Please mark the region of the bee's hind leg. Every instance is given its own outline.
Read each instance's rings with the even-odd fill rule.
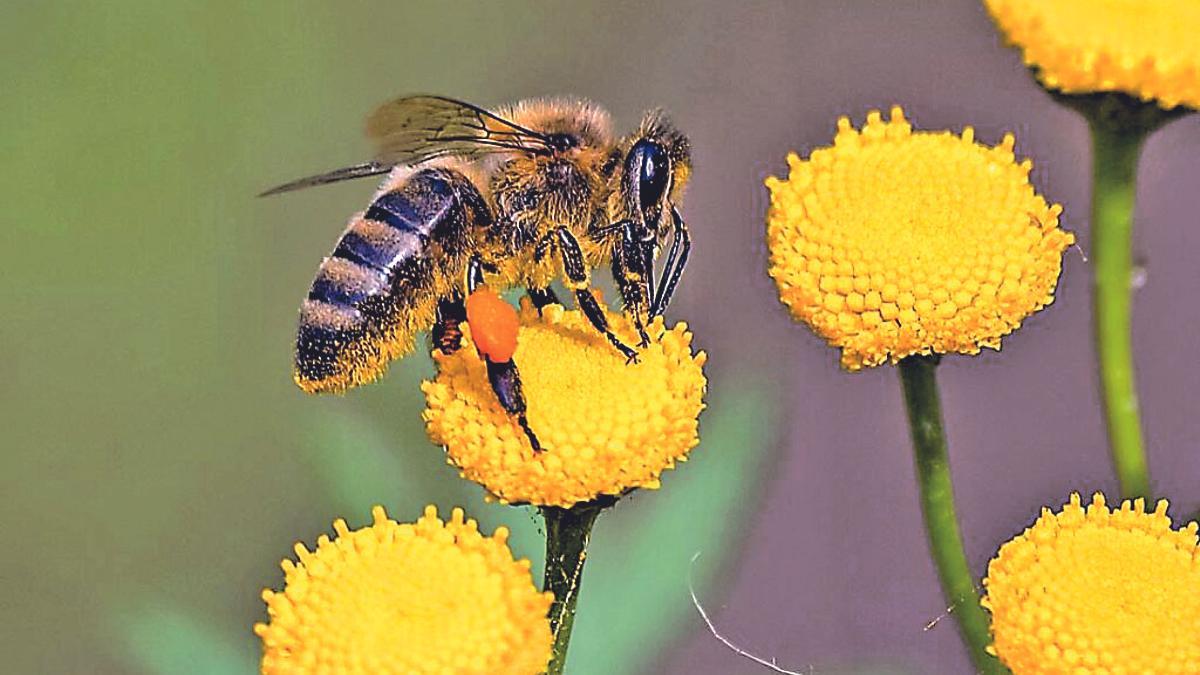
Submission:
[[[436,312],[436,319],[432,331],[433,344],[444,354],[448,355],[457,351],[461,346],[463,334],[460,324],[467,320],[463,296],[457,292],[453,296],[439,300]]]
[[[539,453],[542,449],[535,434],[529,425],[526,415],[526,403],[519,374],[515,364],[511,359],[505,362],[497,363],[485,358],[489,381],[493,390],[502,406],[510,415],[514,416],[528,438],[534,451]]]
[[[637,362],[637,351],[622,342],[611,330],[604,312],[592,293],[589,284],[589,276],[579,243],[573,234],[566,227],[557,227],[553,233],[556,237],[564,272],[568,286],[573,290],[577,304],[593,326],[605,336],[612,345],[626,357],[627,362]]]
[[[494,273],[498,270],[492,265],[484,263],[478,256],[472,255],[468,260],[465,272],[465,281],[464,285],[468,295],[472,293],[480,286],[484,284],[484,271]]]
[[[462,335],[460,324],[467,320],[464,295],[462,291],[456,291],[450,296],[439,300],[436,310],[436,318],[432,331],[433,344],[443,353],[448,355],[454,353],[461,347]],[[464,286],[468,295],[476,290],[484,281],[484,271],[495,271],[476,256],[472,256],[468,261],[465,271]]]

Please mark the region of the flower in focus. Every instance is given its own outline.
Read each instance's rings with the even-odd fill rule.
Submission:
[[[461,509],[454,510],[448,523],[441,521],[432,505],[414,525],[390,520],[381,506],[373,509],[374,524],[352,532],[340,518],[334,524],[336,539],[322,535],[314,552],[297,543],[298,564],[284,559],[285,590],[263,592],[271,622],[254,626],[263,643],[262,673],[438,673],[531,675],[544,671],[551,656],[551,635],[547,615],[553,595],[539,592],[531,581],[529,560],[514,561],[506,542],[508,530],[499,527],[492,536],[481,535],[474,520],[465,520]]]
[[[1015,162],[1011,134],[995,147],[975,143],[971,126],[958,135],[947,132],[914,132],[899,107],[892,107],[890,122],[873,110],[861,132],[841,117],[833,146],[814,150],[808,160],[789,154],[790,177],[766,179],[772,198],[767,218],[769,272],[792,315],[842,351],[842,365],[852,371],[913,355],[935,353],[978,353],[981,347],[1000,348],[1000,338],[1018,327],[1026,317],[1053,301],[1064,249],[1075,241],[1073,235],[1058,228],[1059,205],[1048,206],[1028,182],[1031,161]]]
[[[535,453],[516,421],[502,409],[489,383],[486,367],[471,342],[469,324],[464,324],[464,346],[449,356],[435,351],[436,378],[423,384],[428,406],[424,415],[432,442],[446,447],[449,461],[501,502],[567,507],[605,495],[619,495],[633,488],[658,488],[661,473],[683,459],[698,442],[698,417],[703,407],[705,353],[691,353],[691,334],[683,322],[667,329],[660,317],[647,327],[652,342],[639,350],[638,362],[630,364],[580,313],[550,304],[541,314],[523,300],[514,361],[519,369],[526,401],[528,422],[540,440],[543,450]],[[637,344],[637,335],[622,313],[609,314],[610,328],[629,344]]]
[[[1026,64],[1034,68],[1045,87],[1071,94],[1111,91],[1123,92],[1147,101],[1153,100],[1167,110],[1181,104],[1200,109],[1200,41],[1196,38],[1200,23],[1200,3],[1174,0],[986,0],[987,7],[1006,40],[1022,50]]]
[[[1200,672],[1200,549],[1197,543],[1197,523],[1173,531],[1165,500],[1151,513],[1145,513],[1143,500],[1125,501],[1118,510],[1110,510],[1099,493],[1085,510],[1077,493],[1059,514],[1045,508],[1034,525],[1003,546],[989,565],[983,604],[991,612],[995,654],[1017,675],[1084,673],[1153,673],[1167,675]]]

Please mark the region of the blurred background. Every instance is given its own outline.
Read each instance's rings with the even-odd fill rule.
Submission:
[[[984,143],[1015,131],[1018,155],[1032,157],[1037,190],[1065,207],[1064,223],[1088,250],[1088,139],[1083,121],[1042,94],[976,2],[690,2],[334,3],[273,2],[9,2],[0,12],[0,165],[3,169],[0,397],[0,650],[11,673],[230,673],[255,671],[259,647],[251,626],[266,617],[259,591],[283,583],[278,564],[297,539],[310,544],[340,515],[359,527],[377,502],[399,519],[414,519],[424,504],[465,505],[489,530],[503,523],[514,529],[513,549],[540,565],[542,537],[533,511],[483,504],[480,488],[461,480],[423,435],[418,381],[433,370],[422,354],[399,362],[382,383],[339,397],[308,397],[290,382],[291,353],[299,299],[351,213],[364,207],[375,183],[366,179],[264,200],[253,196],[269,185],[368,158],[361,120],[377,103],[405,92],[441,93],[490,106],[533,95],[574,94],[602,102],[627,129],[649,108],[663,105],[694,141],[695,176],[683,209],[694,233],[695,252],[670,317],[689,321],[709,359],[710,394],[694,459],[664,477],[664,489],[626,498],[595,531],[569,673],[763,673],[710,637],[688,598],[688,576],[722,632],[744,647],[795,671],[822,673],[962,673],[970,671],[926,553],[899,385],[891,367],[854,375],[838,371],[837,354],[787,317],[765,272],[763,178],[785,171],[784,155],[830,143],[838,116],[901,103],[919,129],[974,127]],[[1072,490],[1116,489],[1107,461],[1089,330],[1089,263],[1071,249],[1055,303],[1005,340],[1003,353],[948,358],[939,369],[968,558],[979,576],[999,545]],[[1199,315],[1200,119],[1193,115],[1156,133],[1144,151],[1136,249],[1146,271],[1135,305],[1139,376],[1152,472],[1177,516],[1200,507],[1200,423],[1194,404],[1200,365],[1192,355]]]

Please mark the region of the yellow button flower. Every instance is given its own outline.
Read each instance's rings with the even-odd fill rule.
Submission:
[[[1003,546],[988,567],[984,605],[993,615],[994,652],[1017,675],[1077,675],[1111,673],[1200,674],[1200,547],[1197,542],[1197,523],[1173,531],[1165,501],[1160,501],[1153,513],[1145,513],[1143,500],[1124,502],[1119,510],[1110,511],[1100,493],[1085,510],[1077,493],[1058,515],[1046,508],[1033,526]]]
[[[771,199],[767,220],[770,273],[792,315],[842,351],[842,365],[852,371],[917,354],[979,352],[981,347],[1000,348],[1000,337],[1019,327],[1024,318],[1053,301],[1063,250],[1074,242],[1073,235],[1058,228],[1059,205],[1048,206],[1028,182],[1031,161],[1015,162],[1011,134],[995,147],[977,144],[970,126],[960,136],[945,132],[914,132],[899,107],[893,107],[890,122],[873,110],[861,132],[841,117],[833,146],[816,149],[806,161],[790,153],[788,179],[767,178]]]
[[[298,543],[295,548],[299,563],[283,560],[286,586],[282,592],[263,591],[271,622],[254,626],[264,647],[262,674],[404,673],[533,675],[545,670],[551,655],[551,635],[547,614],[554,597],[533,587],[528,560],[514,561],[506,542],[508,530],[499,527],[492,536],[481,535],[474,520],[465,520],[462,510],[455,508],[448,523],[440,520],[432,505],[414,525],[390,520],[381,506],[374,509],[374,524],[352,532],[340,518],[334,524],[336,539],[320,536],[315,553]]]
[[[683,459],[698,442],[698,416],[703,408],[705,352],[691,353],[691,334],[682,322],[667,330],[659,317],[647,328],[652,343],[640,349],[638,363],[630,364],[592,327],[581,313],[550,304],[541,315],[526,301],[522,302],[515,362],[521,374],[529,424],[544,449],[536,453],[516,421],[502,409],[489,384],[485,365],[476,352],[466,323],[463,348],[449,356],[434,352],[438,373],[434,381],[425,382],[427,430],[434,443],[445,446],[450,462],[502,502],[566,507],[604,495],[619,495],[633,488],[658,488],[661,473]],[[609,314],[611,329],[628,344],[637,344],[637,334],[622,313]]]
[[[1116,91],[1151,100],[1168,109],[1181,104],[1200,109],[1200,3],[1190,0],[985,0],[988,9],[1006,40],[1023,51],[1025,63],[1035,69],[1039,78],[1046,87],[1070,93]]]

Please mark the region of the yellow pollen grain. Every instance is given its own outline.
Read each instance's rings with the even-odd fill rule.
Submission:
[[[1058,514],[1045,508],[1034,525],[1004,545],[989,565],[983,604],[992,614],[993,652],[1017,675],[1094,675],[1122,673],[1193,674],[1200,672],[1200,557],[1196,522],[1173,530],[1165,501],[1160,501],[1153,512],[1145,513],[1143,500],[1125,501],[1119,509],[1110,510],[1099,492],[1085,509],[1076,493]]]
[[[807,160],[791,153],[788,178],[767,178],[772,201],[767,217],[769,271],[789,312],[842,351],[842,365],[850,370],[892,362],[916,353],[978,353],[982,347],[999,348],[1000,338],[1018,327],[1026,317],[1052,302],[1064,251],[1075,239],[1058,227],[1059,205],[1048,205],[1029,183],[1030,161],[1017,162],[1011,134],[994,147],[976,143],[970,126],[960,134],[914,131],[899,107],[893,107],[889,121],[873,110],[860,131],[841,118],[833,146],[815,149]]]
[[[506,542],[509,531],[499,527],[491,537],[480,534],[475,520],[466,520],[461,509],[454,509],[448,522],[441,521],[432,505],[416,523],[399,523],[388,518],[381,506],[373,509],[374,524],[352,531],[342,519],[334,522],[335,539],[322,534],[314,552],[296,543],[297,562],[284,559],[285,589],[263,591],[270,621],[254,626],[264,648],[260,671],[265,675],[315,675],[345,673],[405,674],[410,673],[528,675],[543,672],[550,660],[552,639],[547,615],[554,596],[538,591],[532,583],[529,560],[514,561]]]
[[[522,303],[517,349],[513,358],[521,375],[529,423],[544,449],[535,453],[516,421],[500,407],[465,325],[464,346],[452,355],[433,354],[438,370],[436,378],[423,384],[427,405],[424,415],[431,440],[446,448],[448,461],[500,501],[565,507],[603,495],[618,495],[635,488],[658,488],[662,472],[683,461],[698,442],[698,417],[704,406],[706,353],[691,351],[691,334],[682,322],[668,329],[658,317],[646,328],[652,343],[639,350],[639,362],[630,365],[580,313],[551,304],[541,315],[526,302]],[[609,314],[610,327],[628,344],[637,344],[637,336],[623,314]]]
[[[1021,49],[1025,63],[1035,69],[1044,86],[1069,93],[1116,91],[1156,102],[1167,110],[1179,105],[1200,109],[1200,5],[1192,0],[984,0],[1005,41]]]

